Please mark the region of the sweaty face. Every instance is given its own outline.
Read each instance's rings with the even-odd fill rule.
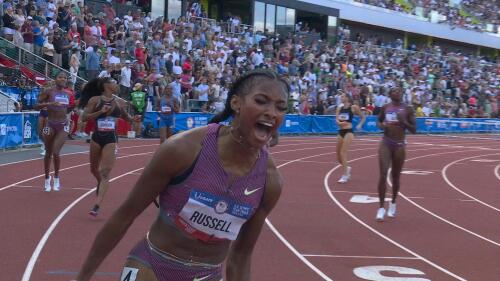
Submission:
[[[56,84],[58,87],[62,87],[64,88],[66,86],[67,82],[67,76],[63,73],[59,74],[56,78]]]
[[[393,88],[395,89],[391,89],[390,94],[390,98],[394,101],[399,102],[401,99],[401,89],[397,88]]]
[[[118,92],[119,88],[119,86],[115,80],[114,79],[110,79],[109,81],[104,84],[104,90],[108,92],[110,92],[114,94]]]
[[[264,146],[279,128],[285,115],[287,108],[287,95],[284,84],[278,81],[263,78],[253,82],[253,86],[249,86],[249,92],[242,96],[237,98],[239,101],[235,109],[240,111],[239,118],[239,130],[247,143],[251,146],[257,148]]]
[[[345,103],[349,101],[349,100],[346,94],[345,93],[341,95],[341,99],[342,103]]]

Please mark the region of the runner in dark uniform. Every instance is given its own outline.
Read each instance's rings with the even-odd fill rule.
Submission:
[[[119,87],[115,80],[108,78],[97,78],[87,83],[82,92],[79,106],[85,110],[82,116],[83,121],[95,120],[96,128],[91,137],[90,150],[90,166],[91,172],[97,180],[97,199],[95,204],[90,213],[93,217],[97,215],[109,186],[109,175],[114,165],[116,157],[115,152],[117,140],[116,127],[117,118],[122,118],[130,122],[134,121],[119,104],[114,96],[119,93]]]
[[[365,121],[365,117],[360,108],[352,103],[352,97],[345,93],[344,92],[341,96],[342,105],[337,108],[336,115],[336,121],[339,128],[337,142],[336,152],[338,161],[342,165],[344,169],[344,173],[338,181],[340,183],[346,183],[350,179],[351,175],[351,167],[347,165],[348,163],[347,155],[349,147],[354,137],[353,130],[353,120],[354,114],[360,115],[361,119],[356,129],[360,131]]]

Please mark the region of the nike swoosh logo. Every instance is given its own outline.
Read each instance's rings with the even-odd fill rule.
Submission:
[[[257,188],[252,190],[248,190],[248,188],[245,188],[244,193],[247,197],[248,196],[252,194],[261,189],[262,188]]]
[[[210,277],[210,275],[200,278],[195,277],[193,280],[194,281],[201,281],[206,279]]]

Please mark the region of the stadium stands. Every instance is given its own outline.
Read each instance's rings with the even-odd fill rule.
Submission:
[[[390,87],[403,86],[405,102],[413,105],[418,116],[463,117],[499,117],[498,105],[500,100],[500,70],[498,62],[491,58],[430,45],[405,45],[401,39],[389,43],[374,37],[365,38],[351,34],[348,27],[338,27],[338,42],[332,45],[305,31],[280,36],[253,31],[251,27],[232,23],[240,21],[231,19],[222,23],[202,17],[202,12],[189,6],[186,15],[175,20],[152,19],[149,14],[131,8],[122,15],[115,12],[112,5],[99,6],[100,13],[92,6],[68,5],[56,2],[59,18],[47,21],[47,12],[24,9],[39,25],[30,23],[26,20],[11,33],[3,33],[10,40],[15,40],[57,65],[85,79],[106,76],[114,77],[121,85],[121,96],[126,97],[136,83],[140,81],[151,105],[168,85],[172,85],[175,96],[182,102],[183,109],[206,112],[217,112],[222,109],[231,83],[244,72],[256,68],[271,68],[291,80],[292,90],[289,112],[303,114],[331,114],[339,102],[339,90],[347,91],[368,115],[388,100],[386,96]],[[491,14],[479,14],[478,6],[494,9],[489,1],[463,1],[458,8],[451,8],[440,1],[397,1],[369,0],[361,2],[413,14],[422,5],[429,8],[422,11],[425,17],[433,8],[447,14],[450,22],[463,21],[465,27],[478,28],[472,19],[481,19],[481,23],[498,23]],[[30,25],[35,37],[19,35],[24,25]],[[22,15],[12,16],[21,24]],[[66,13],[70,20],[64,21]],[[462,15],[471,15],[469,20]],[[132,75],[127,75],[129,67]]]

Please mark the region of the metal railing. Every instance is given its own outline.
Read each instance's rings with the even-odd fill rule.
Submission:
[[[36,77],[28,77],[28,79],[45,79],[45,84],[52,82],[60,72],[66,73],[68,77],[68,81],[74,81],[73,86],[74,89],[81,89],[82,85],[86,84],[87,80],[72,74],[67,70],[58,66],[31,52],[12,43],[4,38],[0,37],[0,55],[3,55],[11,59],[17,63],[17,69],[24,69],[32,73]],[[125,100],[117,96],[115,96],[119,101],[122,106],[128,107],[128,101]],[[44,84],[43,82],[38,84]]]
[[[15,105],[16,101],[16,100],[12,98],[8,95],[0,91],[0,113],[6,112],[10,112],[15,111],[16,107]]]
[[[221,33],[234,35],[235,34],[242,34],[248,30],[251,29],[253,35],[253,26],[241,23],[235,26],[232,25],[231,22],[227,21],[217,21],[214,19],[201,17],[191,16],[190,19],[194,19],[200,21],[201,21],[203,27],[206,23],[207,24],[212,27],[215,26],[219,26],[221,29]]]
[[[391,47],[372,44],[364,44],[357,42],[344,40],[340,40],[338,44],[342,46],[349,44],[354,48],[363,50],[366,55],[373,53],[383,55],[383,57],[388,58],[394,55],[408,55],[414,57],[418,57],[426,61],[432,58],[434,62],[435,61],[450,60],[455,60],[462,56],[445,55],[441,53],[433,52],[428,52],[408,50],[403,48],[395,48]],[[493,67],[495,66],[495,63],[485,61],[481,62],[476,58],[473,57],[471,58],[474,63],[473,67],[478,67],[478,65]]]
[[[53,63],[46,60],[40,56],[16,45],[4,38],[0,37],[0,53],[10,59],[17,63],[17,67],[20,69],[24,69],[28,72],[34,75],[34,77],[27,77],[30,79],[42,79],[46,81],[54,80],[59,72],[65,72],[68,76],[68,81],[72,81],[74,89],[78,89],[88,81],[76,75],[71,74],[69,71]]]

